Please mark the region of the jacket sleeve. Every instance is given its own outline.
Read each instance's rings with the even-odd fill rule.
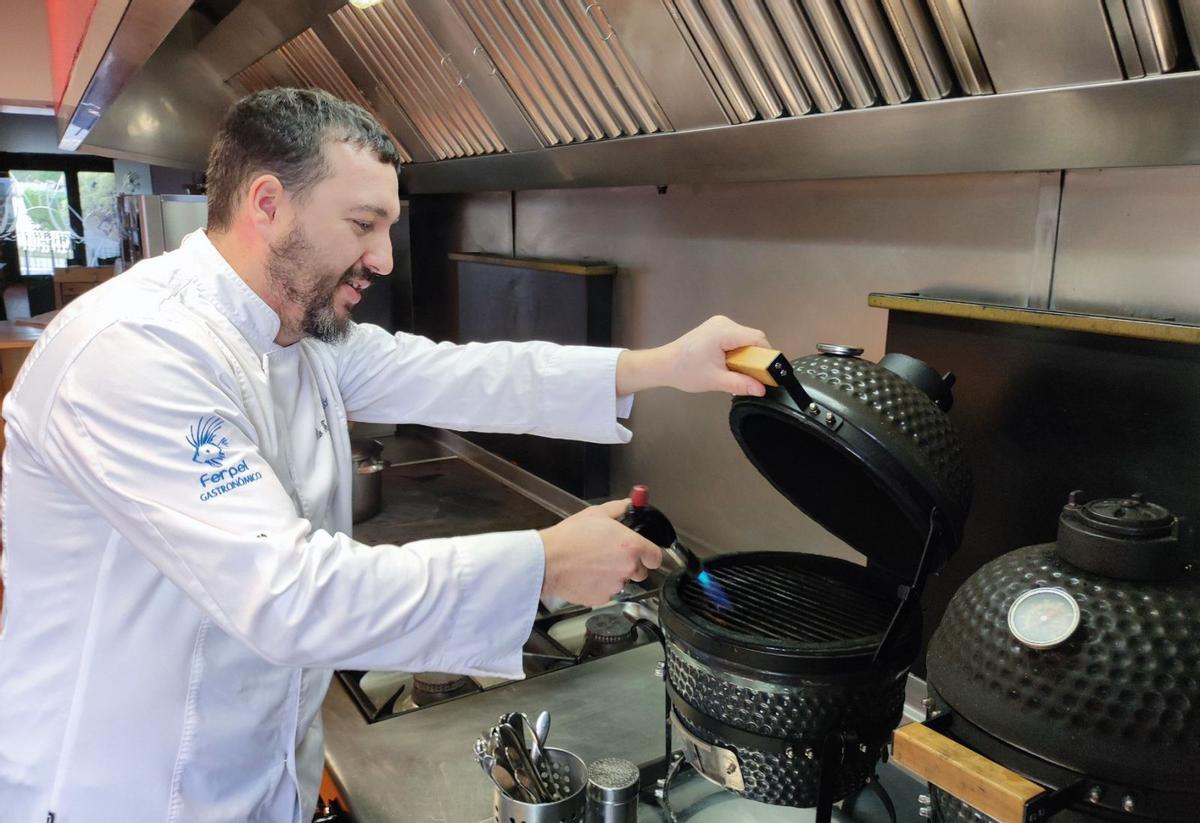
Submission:
[[[359,422],[418,423],[447,429],[530,434],[603,443],[629,442],[632,434],[616,420],[629,414],[633,398],[616,396],[616,370],[620,349],[559,345],[545,342],[469,344],[436,343],[424,337],[400,333],[393,336],[378,326],[360,324],[353,326],[349,338],[338,347],[338,380],[348,417]]]
[[[117,324],[93,339],[65,372],[41,430],[44,458],[49,468],[224,631],[239,638],[262,657],[278,665],[365,669],[433,670],[520,678],[521,648],[529,632],[541,587],[545,556],[539,536],[533,531],[420,541],[401,546],[366,546],[342,534],[312,531],[259,448],[256,431],[244,413],[232,373],[186,331]]]

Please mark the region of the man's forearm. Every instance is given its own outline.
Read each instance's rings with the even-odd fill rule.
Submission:
[[[651,349],[623,351],[618,357],[616,376],[616,392],[618,396],[633,394],[643,390],[667,385],[666,376],[669,371],[669,353],[664,346]]]
[[[770,346],[762,331],[742,326],[722,316],[716,316],[671,342],[653,349],[623,351],[618,358],[616,373],[616,392],[619,397],[656,387],[671,387],[688,392],[719,391],[760,396],[764,393],[763,385],[753,378],[727,370],[726,352],[747,345]]]

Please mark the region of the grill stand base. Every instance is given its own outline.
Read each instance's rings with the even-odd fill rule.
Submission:
[[[671,782],[678,772],[691,766],[686,760],[682,751],[675,753],[672,743],[674,708],[669,680],[664,670],[664,700],[665,756],[661,762],[648,764],[640,768],[643,787],[654,786],[654,799],[663,810],[669,823],[677,823],[670,805],[669,795]],[[816,823],[832,823],[832,812],[835,801],[836,786],[833,779],[836,765],[840,763],[848,745],[858,746],[857,734],[843,732],[828,737],[822,751],[821,775],[816,810]],[[891,823],[896,823],[897,817],[895,807],[876,774],[872,774],[865,785],[845,798],[843,806],[848,810],[853,808],[862,792],[869,788],[878,796],[887,811]],[[643,626],[655,636],[663,651],[664,665],[668,655],[667,643],[661,625],[643,618],[634,621],[635,628]],[[905,605],[902,601],[875,656],[883,649]],[[646,779],[657,772],[660,768],[664,776],[655,780]],[[931,515],[930,542],[935,528],[934,516]],[[920,563],[923,564],[930,544],[928,540]],[[884,760],[888,759],[884,747]]]
[[[665,761],[657,759],[641,766],[642,799],[649,801],[653,796],[653,801],[664,813],[664,819],[670,823],[678,823],[670,803],[670,786],[678,775],[690,769],[696,771],[685,758],[682,752],[672,752]],[[859,800],[868,790],[874,794],[886,811],[890,823],[897,823],[897,812],[893,801],[877,775],[872,775],[864,787],[846,797],[842,802],[841,811],[846,815],[852,815]],[[816,806],[816,823],[832,823],[832,813],[835,802],[827,791]]]
[[[821,775],[819,784],[815,823],[831,823],[836,786],[833,777],[837,765],[840,761],[847,742],[842,735],[832,736],[827,738],[822,750],[821,769]],[[858,745],[855,739],[851,745]]]
[[[842,732],[828,736],[821,749],[820,776],[815,814],[815,823],[832,823],[832,810],[838,799],[837,778],[847,750],[858,746],[858,736],[852,732]],[[736,789],[730,787],[728,776],[736,770],[736,762],[730,762],[730,771],[721,776],[724,780],[710,774],[686,755],[687,747],[683,752],[675,753],[670,749],[671,718],[677,709],[672,707],[670,699],[671,690],[668,684],[667,689],[668,736],[667,740],[668,752],[665,762],[669,764],[664,778],[658,781],[658,790],[655,795],[670,822],[675,820],[669,801],[670,784],[680,769],[689,767],[709,780],[735,793],[741,788],[740,774],[737,774]],[[878,781],[877,775],[871,774],[863,787],[845,797],[842,810],[852,809],[861,793],[869,788],[879,797],[893,823],[897,820],[894,806]],[[679,732],[691,739],[682,723],[678,727]]]
[[[842,803],[841,811],[848,816],[853,816],[855,808],[859,799],[868,789],[874,794],[884,808],[891,823],[897,823],[897,814],[895,806],[890,796],[880,781],[877,775],[873,775],[864,788],[848,796]]]

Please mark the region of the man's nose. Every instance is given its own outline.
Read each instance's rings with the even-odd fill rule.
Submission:
[[[389,275],[393,268],[392,246],[390,239],[390,227],[385,230],[373,233],[370,245],[362,259],[363,266],[368,270],[380,276]]]

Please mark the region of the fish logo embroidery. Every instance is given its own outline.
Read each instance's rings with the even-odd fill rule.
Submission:
[[[228,437],[218,437],[218,433],[224,422],[217,416],[210,417],[201,417],[196,425],[189,428],[187,439],[188,444],[192,446],[194,451],[192,458],[193,462],[216,467],[220,467],[225,457],[224,448],[229,445]]]

